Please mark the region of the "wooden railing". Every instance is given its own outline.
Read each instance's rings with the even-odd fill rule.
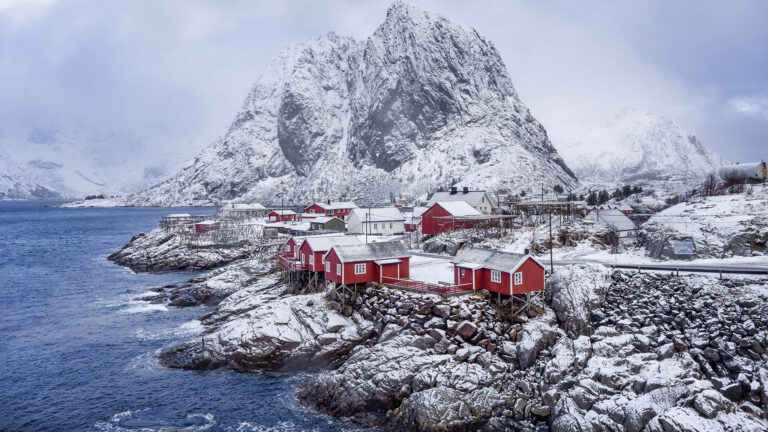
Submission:
[[[298,261],[292,259],[286,258],[288,257],[282,255],[278,255],[277,262],[278,260],[278,265],[287,270],[294,271],[300,270],[304,270],[308,267],[306,265]]]
[[[382,277],[382,283],[411,290],[442,294],[449,294],[472,291],[472,284],[448,285],[433,284],[425,282],[407,279],[403,279],[388,277]]]

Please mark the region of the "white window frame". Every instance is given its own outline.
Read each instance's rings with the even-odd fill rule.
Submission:
[[[305,262],[305,254],[301,254],[300,252],[299,256],[300,255],[301,264],[304,264]]]
[[[515,273],[514,274],[514,285],[519,285],[523,284],[523,273],[521,272],[517,272]]]
[[[327,210],[327,216],[332,216],[333,214],[333,210]]]
[[[342,273],[342,264],[338,263],[337,262],[336,269],[337,275],[339,275],[339,277]]]
[[[392,229],[393,227],[393,223],[388,224],[390,225],[389,228]]]
[[[314,267],[314,254],[311,254],[307,256],[307,261],[308,265]]]
[[[462,279],[465,275],[465,269],[461,268],[460,271],[460,277],[462,277]]]
[[[502,280],[501,275],[501,271],[497,270],[491,270],[491,282],[497,283],[501,283]]]
[[[366,263],[356,263],[354,266],[354,274],[357,275],[365,274],[367,270],[367,266]]]
[[[310,208],[309,213],[313,214],[315,213],[315,209],[311,209]]]
[[[331,269],[331,263],[328,261],[326,261],[325,264],[325,271],[328,273],[330,273]]]
[[[378,224],[376,223],[374,223],[374,229],[378,229]]]

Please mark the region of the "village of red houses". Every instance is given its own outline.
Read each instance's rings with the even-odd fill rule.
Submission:
[[[633,210],[627,206],[589,206],[554,197],[547,200],[519,202],[513,205],[514,212],[502,212],[487,192],[454,187],[450,191],[435,192],[423,206],[410,206],[406,200],[399,200],[389,207],[360,207],[351,201],[333,201],[315,202],[303,208],[287,207],[269,208],[257,203],[228,204],[221,208],[215,218],[172,213],[161,220],[161,226],[170,229],[193,226],[192,237],[207,234],[240,238],[244,233],[272,239],[282,244],[277,259],[284,281],[291,286],[351,290],[362,284],[377,284],[411,291],[453,295],[483,291],[494,295],[511,297],[520,306],[530,305],[531,296],[543,292],[549,263],[533,257],[527,248],[511,251],[503,251],[466,246],[448,261],[438,259],[416,247],[411,239],[423,239],[445,233],[482,232],[487,229],[502,230],[531,218],[570,218],[576,215],[587,220],[602,221],[620,236],[634,232],[637,227],[629,217]]]

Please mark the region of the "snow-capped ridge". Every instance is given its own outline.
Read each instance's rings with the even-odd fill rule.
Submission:
[[[545,130],[519,99],[505,66],[494,46],[471,29],[455,24],[439,15],[398,1],[388,9],[386,19],[364,43],[332,33],[284,48],[271,62],[251,89],[225,136],[201,152],[193,163],[168,180],[127,200],[131,205],[175,205],[216,204],[237,198],[272,202],[278,193],[290,200],[309,200],[333,197],[375,202],[385,200],[390,194],[418,196],[461,181],[476,188],[523,190],[542,183],[572,185],[577,181],[551,144]]]

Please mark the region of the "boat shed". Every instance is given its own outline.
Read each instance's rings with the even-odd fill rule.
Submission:
[[[514,295],[544,290],[545,282],[545,267],[530,255],[512,253],[486,249],[474,248],[466,248],[458,252],[452,261],[454,265],[454,283],[458,285],[471,284],[474,290],[485,290],[506,295]]]
[[[333,246],[325,256],[325,279],[343,285],[373,282],[387,283],[409,278],[409,266],[410,254],[400,241],[339,245]]]

